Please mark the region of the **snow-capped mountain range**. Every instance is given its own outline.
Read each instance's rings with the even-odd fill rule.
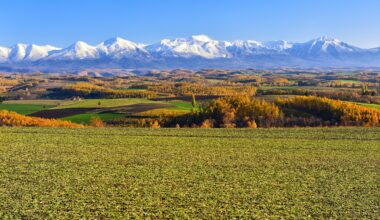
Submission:
[[[252,40],[222,41],[212,39],[204,35],[196,35],[188,38],[164,39],[157,43],[146,45],[129,41],[118,37],[109,39],[95,46],[79,41],[65,48],[60,48],[48,45],[19,44],[9,47],[0,47],[0,65],[11,67],[21,66],[25,68],[30,67],[44,67],[59,66],[60,68],[103,67],[144,68],[242,68],[279,67],[369,67],[380,67],[380,48],[368,49],[362,49],[336,39],[324,36],[302,43],[294,43],[281,40],[277,41],[261,42]]]

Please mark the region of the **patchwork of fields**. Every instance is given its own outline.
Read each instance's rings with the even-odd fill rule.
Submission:
[[[16,112],[20,114],[46,118],[51,118],[70,121],[76,123],[89,124],[92,117],[97,117],[106,122],[109,121],[123,118],[127,116],[129,117],[138,116],[155,116],[160,115],[163,111],[167,110],[181,114],[189,112],[192,108],[191,102],[179,101],[180,100],[164,101],[156,101],[138,98],[123,98],[121,99],[96,99],[74,100],[17,100],[7,101],[1,104],[0,105],[0,110],[7,110]]]
[[[29,128],[0,128],[0,218],[50,218],[54,219],[61,218],[181,218],[251,218],[266,219],[270,218],[299,219],[309,218],[358,219],[377,219],[380,215],[380,128],[315,128],[293,129],[137,129],[61,129]]]
[[[191,102],[192,101],[175,100],[175,99],[168,101],[161,100],[157,101],[138,98],[125,98],[121,99],[96,99],[74,100],[17,100],[7,101],[1,104],[0,105],[0,110],[7,110],[16,112],[20,114],[46,118],[51,118],[70,121],[75,123],[90,124],[91,118],[97,117],[106,122],[107,122],[128,117],[157,117],[163,114],[184,114],[189,112],[193,108]],[[356,104],[371,108],[379,109],[380,105],[376,104],[356,103]],[[275,99],[280,96],[266,95],[264,99],[273,101]],[[282,97],[296,97],[289,95],[281,96]]]

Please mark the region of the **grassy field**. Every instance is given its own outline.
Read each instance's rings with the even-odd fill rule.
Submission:
[[[63,103],[59,106],[58,106],[54,109],[71,108],[106,108],[122,106],[137,104],[146,103],[157,103],[159,102],[151,101],[146,99],[134,98],[125,98],[121,99],[90,99],[75,101],[68,101]],[[99,104],[100,101],[100,106]]]
[[[172,109],[171,107],[170,109],[177,110],[185,110],[190,111],[193,107],[191,103],[192,102],[176,101],[172,101],[167,103],[173,105]]]
[[[283,129],[232,130],[210,129],[87,129],[0,128],[0,219],[23,219],[66,218],[70,219],[133,218],[197,218],[210,219],[215,218],[302,219],[306,218],[361,219],[375,219],[379,218],[380,194],[380,129],[349,128]]]
[[[361,84],[363,83],[357,80],[332,80],[332,82],[343,83],[350,83]]]
[[[84,114],[79,114],[62,118],[59,120],[65,120],[70,121],[75,123],[86,124],[90,124],[91,118],[94,117],[99,117],[102,121],[106,122],[107,121],[122,118],[126,115],[114,113],[86,113]]]
[[[141,112],[134,114],[134,116],[139,116],[152,117],[169,116],[174,116],[183,115],[189,113],[189,110],[182,110],[174,109],[170,109],[160,108],[162,109],[157,109]]]
[[[357,103],[357,104],[367,107],[373,108],[380,109],[380,104],[375,104],[361,103]]]
[[[5,110],[17,112],[17,113],[25,115],[44,110],[51,108],[51,106],[42,105],[34,104],[13,104],[7,103],[9,104],[3,103],[5,104],[0,104],[0,110]]]

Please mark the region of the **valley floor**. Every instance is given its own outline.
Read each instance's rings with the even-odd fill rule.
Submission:
[[[299,219],[303,218],[375,219],[380,216],[380,128],[357,128],[245,129],[60,129],[36,128],[0,128],[0,218],[76,218],[161,218],[254,218],[265,219],[272,218]]]

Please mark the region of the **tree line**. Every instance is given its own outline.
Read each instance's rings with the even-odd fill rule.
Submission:
[[[156,93],[151,91],[139,90],[119,90],[108,88],[103,87],[88,83],[82,82],[73,85],[69,85],[61,88],[50,89],[54,93],[49,96],[58,97],[76,97],[78,96],[84,98],[108,98],[112,99],[117,98],[152,98],[156,97]]]
[[[67,121],[63,121],[52,119],[47,119],[27,116],[5,110],[1,110],[0,113],[0,126],[15,126],[36,127],[56,127],[77,128],[85,128],[86,126],[74,123]]]
[[[219,98],[208,102],[187,114],[167,118],[162,117],[160,123],[164,127],[202,127],[206,128],[210,127],[219,128],[236,128],[277,127],[308,126],[380,126],[380,110],[362,106],[352,103],[320,97],[310,96],[300,96],[289,98],[277,98],[274,102],[270,102],[250,96],[235,96]]]

